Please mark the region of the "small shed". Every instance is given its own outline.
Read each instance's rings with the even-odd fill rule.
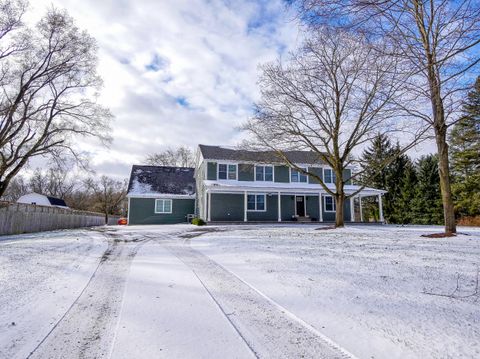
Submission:
[[[68,208],[68,207],[64,200],[62,199],[49,196],[33,192],[32,193],[26,194],[20,197],[17,201],[17,203],[30,204],[38,205],[47,206],[53,207]]]

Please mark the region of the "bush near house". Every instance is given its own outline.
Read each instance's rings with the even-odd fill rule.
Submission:
[[[202,226],[206,224],[205,221],[199,218],[193,218],[191,223],[192,223],[193,225]]]

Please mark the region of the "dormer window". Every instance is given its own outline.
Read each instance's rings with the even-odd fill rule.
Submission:
[[[218,164],[218,179],[221,180],[237,180],[237,165],[235,164]]]
[[[324,183],[329,184],[334,184],[336,181],[336,176],[335,172],[332,169],[326,168],[324,170]]]
[[[273,166],[270,166],[259,165],[255,166],[255,180],[258,181],[262,181],[273,182]]]
[[[291,169],[291,182],[305,183],[309,182],[308,181],[307,175],[295,169]],[[306,171],[307,169],[305,168],[301,168]]]

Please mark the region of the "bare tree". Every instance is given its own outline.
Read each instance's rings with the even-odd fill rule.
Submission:
[[[344,199],[357,195],[361,188],[354,193],[346,194],[344,188],[345,183],[352,178],[343,178],[344,169],[360,160],[354,158],[354,150],[373,139],[380,131],[388,132],[398,130],[398,107],[396,103],[402,95],[400,78],[397,78],[397,61],[387,56],[377,56],[365,37],[360,35],[353,35],[342,31],[324,29],[313,34],[302,48],[297,51],[286,64],[274,63],[263,66],[263,74],[259,82],[261,90],[262,100],[257,104],[255,117],[248,122],[245,127],[255,137],[251,145],[273,150],[291,167],[316,179],[327,193],[336,198],[336,227],[344,226]],[[305,169],[290,161],[285,151],[300,149],[312,151],[318,156],[318,161],[328,164],[333,169],[336,178],[335,189],[328,187],[319,175],[313,171]],[[411,140],[398,152],[403,153],[413,145],[420,137],[415,133]],[[393,156],[385,161],[385,166],[396,157]],[[362,172],[357,172],[354,177],[360,176]]]
[[[480,37],[480,2],[471,0],[386,0],[382,1],[364,0],[301,0],[294,2],[300,5],[300,11],[304,19],[313,26],[325,25],[363,31],[375,37],[381,37],[391,42],[390,55],[406,60],[409,64],[410,80],[405,83],[412,97],[417,100],[417,106],[406,108],[410,115],[420,119],[433,127],[439,160],[440,183],[444,210],[445,230],[448,234],[456,232],[453,202],[451,190],[448,149],[446,138],[448,129],[460,116],[462,94],[468,90],[468,84],[480,61],[479,51]]]
[[[1,200],[11,202],[15,202],[22,196],[30,192],[29,184],[28,183],[23,176],[20,175],[13,178],[9,186],[0,199]]]
[[[108,223],[108,216],[114,214],[121,214],[122,210],[121,206],[123,201],[125,200],[127,188],[127,180],[121,181],[115,180],[106,176],[102,176],[98,181],[92,178],[86,180],[85,185],[92,193],[93,200],[92,209],[100,211],[105,214],[105,222]]]
[[[194,153],[189,147],[185,146],[181,146],[173,149],[168,147],[166,150],[148,155],[146,159],[146,163],[150,165],[159,166],[166,166],[189,167],[193,167],[195,163]]]
[[[69,198],[80,185],[79,181],[75,180],[70,174],[71,168],[68,168],[60,166],[55,166],[43,171],[39,168],[36,169],[29,180],[29,187],[30,191],[54,197],[56,197],[68,200]]]
[[[48,156],[57,160],[65,156],[73,155],[77,160],[82,156],[74,142],[80,136],[96,137],[105,143],[109,141],[108,127],[111,116],[108,110],[96,103],[97,91],[101,85],[101,80],[96,73],[97,49],[94,39],[76,27],[71,17],[63,11],[50,9],[33,30],[28,28],[20,22],[25,8],[23,1],[7,0],[1,3],[0,12],[0,196],[4,193],[11,180],[34,156]]]

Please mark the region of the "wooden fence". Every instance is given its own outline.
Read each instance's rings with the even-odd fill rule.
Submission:
[[[61,229],[88,227],[105,225],[105,219],[104,214],[100,213],[74,210],[55,207],[44,206],[29,204],[23,204],[0,201],[0,235],[28,233]],[[118,216],[113,216],[108,220],[109,224],[116,224]]]

